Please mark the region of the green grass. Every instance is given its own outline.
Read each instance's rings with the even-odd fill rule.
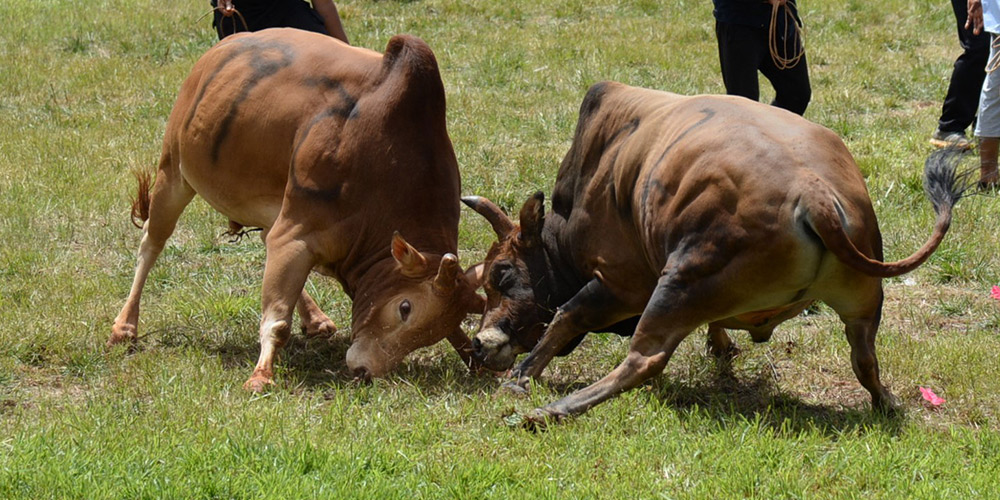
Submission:
[[[783,325],[770,343],[757,345],[736,333],[742,352],[727,375],[702,353],[703,331],[683,343],[661,377],[541,435],[507,427],[505,417],[546,403],[601,377],[623,358],[628,342],[613,336],[591,336],[572,356],[556,360],[526,399],[505,393],[494,378],[469,376],[444,343],[416,353],[388,378],[366,386],[353,384],[343,365],[349,332],[324,341],[294,337],[278,363],[277,388],[260,397],[240,389],[256,358],[263,248],[255,237],[233,245],[221,236],[227,221],[199,200],[190,205],[146,286],[136,351],[102,347],[129,288],[140,234],[128,223],[128,199],[135,189],[130,169],[154,167],[166,119],[181,82],[198,56],[214,42],[204,2],[8,0],[0,3],[0,345],[0,498],[803,498],[996,498],[1000,473],[1000,309],[988,289],[1000,280],[996,197],[963,200],[946,241],[925,266],[906,277],[886,281],[887,298],[878,345],[884,380],[905,403],[905,415],[892,419],[874,415],[850,368],[842,325],[827,306]],[[463,193],[486,195],[513,212],[535,190],[549,191],[572,134],[579,104],[588,85],[606,79],[682,93],[722,93],[710,2],[652,0],[497,2],[487,0],[345,1],[338,4],[353,44],[381,51],[391,35],[406,31],[426,39],[437,55],[448,95],[449,127],[463,175]],[[866,176],[884,236],[887,259],[903,258],[920,246],[931,230],[933,214],[922,193],[920,174],[957,47],[950,7],[944,2],[802,0],[814,97],[806,116],[840,133]],[[466,209],[461,223],[460,248],[465,265],[482,258],[493,236],[486,222]],[[349,325],[350,305],[334,281],[316,278],[307,286],[338,325]],[[918,387],[930,387],[948,401],[935,410],[922,403]]]

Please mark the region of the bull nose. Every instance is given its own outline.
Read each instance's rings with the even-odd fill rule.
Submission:
[[[352,372],[355,381],[364,382],[370,382],[372,378],[370,371],[364,367],[357,367]]]
[[[477,337],[472,339],[473,351],[477,357],[481,357],[483,353],[482,352],[483,345],[481,340]]]

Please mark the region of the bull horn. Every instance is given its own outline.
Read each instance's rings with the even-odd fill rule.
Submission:
[[[489,200],[483,197],[477,196],[467,196],[461,198],[461,201],[481,215],[490,223],[497,236],[499,241],[503,241],[515,228],[515,224],[511,220],[499,207]]]
[[[458,259],[454,254],[446,253],[441,260],[438,273],[433,282],[433,286],[437,289],[446,292],[453,290],[457,283],[457,278],[461,270]]]
[[[409,277],[417,277],[421,275],[426,271],[427,265],[427,260],[421,253],[403,239],[397,230],[393,235],[391,247],[391,253],[395,260],[400,264],[402,274]]]

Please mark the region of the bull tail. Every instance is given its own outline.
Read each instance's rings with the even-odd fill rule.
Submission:
[[[150,203],[150,191],[152,184],[152,175],[148,170],[136,170],[132,171],[138,183],[136,195],[131,200],[130,218],[133,225],[141,229],[144,223],[149,219]]]
[[[858,250],[845,231],[841,217],[842,210],[831,197],[824,193],[814,198],[809,209],[808,223],[824,244],[841,262],[867,275],[882,278],[898,276],[912,271],[925,262],[940,245],[950,226],[952,218],[952,209],[959,199],[965,196],[972,185],[972,170],[958,172],[958,167],[964,155],[963,151],[951,147],[934,152],[925,162],[924,177],[925,193],[932,204],[937,216],[932,234],[922,247],[910,256],[896,262],[883,262],[869,258]]]

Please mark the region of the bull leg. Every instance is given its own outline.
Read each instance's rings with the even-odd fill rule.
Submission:
[[[331,336],[336,333],[337,329],[335,324],[319,307],[312,297],[303,288],[296,306],[300,316],[302,333],[308,337],[326,337]]]
[[[641,317],[625,360],[610,373],[596,383],[535,411],[529,418],[529,423],[543,425],[548,418],[560,419],[569,416],[579,415],[594,406],[622,392],[633,388],[662,371],[678,345],[701,322],[696,318],[685,317],[684,311],[691,309],[691,305],[685,304],[683,292],[679,292],[666,278],[661,278],[660,283]]]
[[[881,317],[883,294],[880,282],[871,278],[868,283],[857,281],[852,282],[852,287],[849,293],[838,294],[822,299],[835,310],[845,324],[846,336],[851,348],[851,362],[852,368],[861,385],[871,394],[873,407],[877,411],[890,414],[900,409],[899,400],[881,383],[877,357],[875,353],[875,340]]]
[[[851,362],[853,370],[862,386],[871,394],[873,408],[877,411],[887,414],[891,414],[901,409],[898,399],[881,383],[878,362],[875,350],[875,339],[880,322],[881,304],[873,317],[850,320],[845,320],[847,338],[851,348]]]
[[[273,384],[273,362],[275,353],[287,342],[290,336],[293,308],[303,294],[303,286],[314,264],[314,258],[305,243],[286,232],[274,232],[267,239],[267,257],[262,289],[262,317],[260,325],[261,352],[253,373],[244,385],[245,389],[260,392],[268,385]]]
[[[741,351],[731,339],[724,328],[713,323],[709,325],[707,335],[707,349],[715,358],[721,362],[726,363],[732,360]]]
[[[180,176],[176,170],[163,169],[162,163],[170,160],[164,157],[151,194],[149,216],[143,225],[143,235],[141,240],[133,282],[126,302],[114,321],[111,334],[106,343],[108,347],[126,341],[134,341],[137,335],[137,327],[141,295],[145,283],[149,273],[163,249],[167,240],[174,230],[179,216],[194,197],[195,192]]]
[[[303,287],[296,308],[300,315],[301,327],[302,333],[308,337],[326,337],[331,336],[336,333],[337,328],[334,322],[323,312],[315,301]],[[267,236],[270,232],[270,228],[262,228],[260,235],[262,241],[266,244]]]
[[[571,299],[559,308],[540,341],[529,354],[512,372],[513,381],[520,389],[526,389],[530,379],[538,377],[556,354],[560,352],[569,342],[591,330],[613,324],[632,315],[624,312],[622,303],[599,279],[592,279]]]
[[[535,411],[528,419],[528,424],[543,425],[550,418],[558,419],[581,414],[596,405],[622,392],[629,390],[661,372],[683,339],[703,322],[699,315],[690,314],[704,306],[714,307],[701,301],[696,306],[694,297],[704,297],[712,294],[699,293],[674,276],[666,275],[661,278],[641,317],[625,360],[603,378],[587,387]],[[706,280],[699,284],[702,291],[713,288]]]

